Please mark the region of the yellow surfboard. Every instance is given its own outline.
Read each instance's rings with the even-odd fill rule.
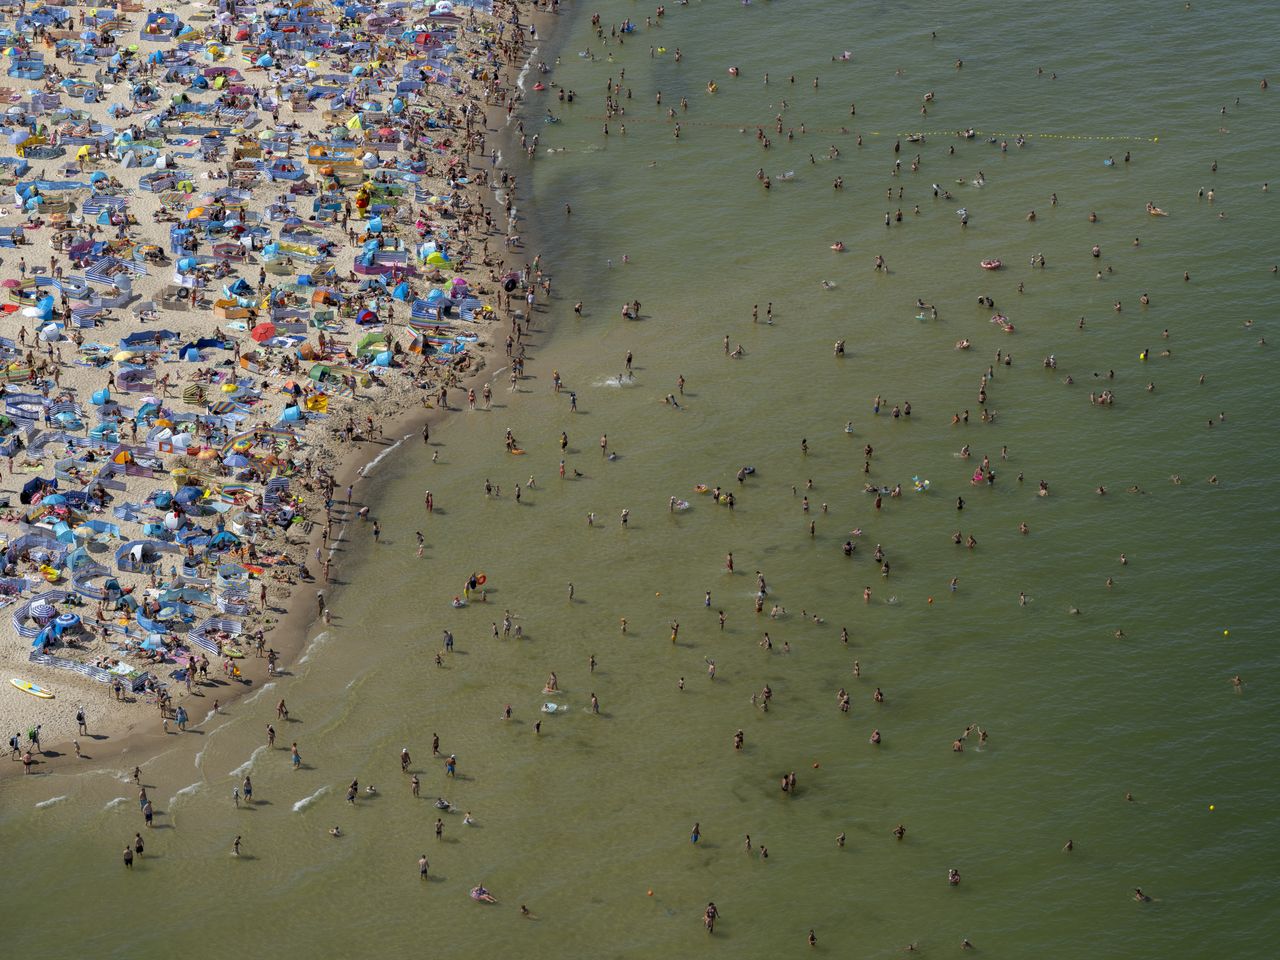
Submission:
[[[24,692],[42,699],[54,699],[54,694],[35,684],[18,678],[12,678],[10,681],[11,685]]]

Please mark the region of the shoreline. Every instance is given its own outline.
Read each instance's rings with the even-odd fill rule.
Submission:
[[[312,579],[301,579],[296,568],[291,573],[282,598],[271,598],[265,611],[252,604],[269,625],[263,625],[267,648],[276,650],[280,665],[274,677],[265,673],[244,685],[214,677],[198,685],[201,704],[210,699],[217,704],[219,717],[234,718],[226,709],[261,693],[267,686],[297,676],[287,666],[296,662],[320,631],[315,628],[323,623],[306,588],[330,591],[320,570],[314,570]],[[181,731],[159,726],[144,730],[145,718],[140,715],[94,724],[92,699],[60,693],[51,703],[61,706],[73,700],[84,706],[89,719],[88,750],[72,768],[50,761],[75,760],[73,738],[43,741],[31,775],[39,776],[87,772],[116,766],[128,757],[127,763],[141,767],[165,753],[171,736],[181,736]],[[520,10],[521,25],[537,27],[538,39],[525,37],[516,63],[502,62],[499,72],[505,97],[514,97],[517,106],[510,122],[504,115],[505,100],[492,100],[477,89],[444,98],[446,105],[454,109],[468,102],[480,108],[484,117],[484,152],[469,158],[470,171],[487,169],[496,175],[511,168],[519,146],[512,127],[526,101],[517,78],[532,62],[533,52],[544,42],[561,14],[538,10]],[[330,470],[335,490],[367,480],[370,467],[429,428],[435,430],[464,409],[456,400],[445,410],[428,400],[429,389],[415,381],[391,392],[392,396],[374,395],[368,398],[374,403],[409,400],[380,425],[378,440],[360,438],[337,458]],[[463,392],[491,381],[509,365],[497,365],[503,354],[499,337],[488,338],[498,324],[511,318],[511,309],[503,310],[494,302],[494,316],[480,332],[468,370],[449,385]],[[468,234],[468,241],[501,236],[506,213],[497,196],[502,189],[492,177],[476,185],[468,200],[493,216],[493,229]],[[477,249],[464,271],[522,272],[520,260],[535,234],[522,227],[520,241],[510,248],[498,247],[496,267],[486,268],[482,254]],[[339,534],[330,541],[327,556],[333,557],[330,582],[339,587],[350,585],[340,579],[345,567],[339,547],[351,542],[350,528],[360,520],[352,517],[334,521]],[[322,523],[309,519],[310,530],[301,544],[304,558],[313,558],[323,549]],[[19,763],[0,767],[0,780],[22,775]],[[361,498],[357,488],[351,506],[369,506],[369,520],[375,519],[374,503]],[[298,445],[326,447],[331,441],[313,435]],[[188,726],[207,732],[213,711]],[[409,329],[405,324],[388,323],[390,336]],[[331,419],[309,433],[334,432]],[[529,335],[546,332],[535,325],[536,312],[529,322]],[[488,155],[500,156],[505,164],[485,164]],[[517,223],[532,223],[516,206]],[[532,167],[522,163],[520,180],[527,178]],[[246,656],[241,665],[256,663],[264,658]],[[490,20],[497,22],[497,9]],[[104,685],[92,684],[85,691]]]

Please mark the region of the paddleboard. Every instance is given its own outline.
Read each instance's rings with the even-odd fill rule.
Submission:
[[[14,687],[22,691],[42,699],[54,699],[54,694],[35,684],[18,678],[13,678],[9,681]]]

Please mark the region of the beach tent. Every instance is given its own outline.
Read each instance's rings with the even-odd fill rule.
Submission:
[[[56,490],[57,486],[56,481],[48,480],[37,477],[28,481],[23,487],[20,493],[20,502],[24,504],[30,504],[33,498],[46,490]]]

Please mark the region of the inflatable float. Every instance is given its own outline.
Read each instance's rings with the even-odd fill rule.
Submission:
[[[981,267],[986,270],[996,270],[1000,269],[1002,265],[1002,261],[997,258],[993,258],[989,259],[985,259],[980,262]]]

